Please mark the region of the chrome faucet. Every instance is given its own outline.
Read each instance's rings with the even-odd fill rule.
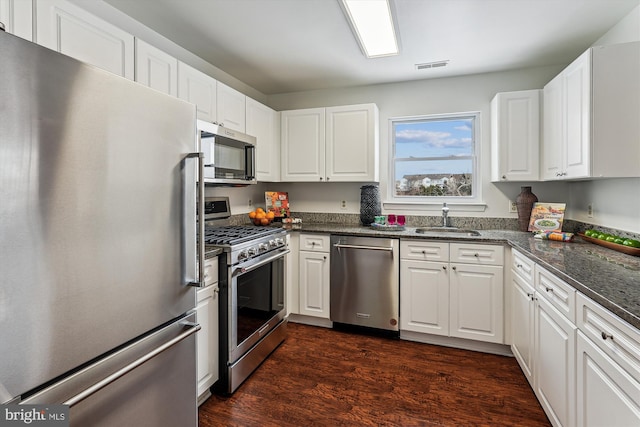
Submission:
[[[447,206],[447,202],[443,203],[442,211],[443,223],[443,227],[448,227],[448,215],[449,209]]]

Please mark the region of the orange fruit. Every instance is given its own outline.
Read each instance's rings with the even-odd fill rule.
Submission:
[[[266,217],[269,219],[274,219],[275,215],[273,211],[272,213],[271,211],[266,213]]]
[[[249,217],[252,219],[256,217],[256,213],[257,212],[253,211],[249,213]]]
[[[257,207],[256,211],[255,209],[256,213],[264,213],[264,210],[263,209],[259,207],[258,209]]]
[[[261,225],[261,220],[259,219],[253,219],[254,226],[255,225]]]
[[[261,225],[268,225],[270,222],[271,221],[267,218],[262,218],[260,221]]]
[[[266,214],[263,212],[258,212],[255,217],[257,219],[261,219],[266,218]]]

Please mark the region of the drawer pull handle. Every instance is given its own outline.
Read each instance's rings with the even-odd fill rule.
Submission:
[[[548,292],[554,292],[554,289],[549,287],[545,287],[545,290]]]
[[[606,340],[608,338],[612,340],[615,338],[610,334],[608,334],[604,332],[602,332],[601,335],[603,340]]]
[[[522,268],[524,266],[521,264],[516,264],[517,269],[518,268]]]
[[[456,269],[456,266],[452,266],[452,268],[455,272]]]
[[[442,266],[443,270],[446,271],[447,269],[447,267],[446,266]]]

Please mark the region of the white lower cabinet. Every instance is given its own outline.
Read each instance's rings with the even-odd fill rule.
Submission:
[[[218,351],[219,347],[218,342],[219,331],[218,324],[218,287],[216,284],[197,290],[196,319],[202,328],[196,335],[197,358],[197,384],[198,404],[202,403],[210,394],[209,388],[219,379],[219,358]]]
[[[512,272],[511,305],[511,349],[523,372],[528,381],[533,387],[534,381],[533,375],[534,369],[534,314],[535,316],[534,290],[533,285],[514,272]]]
[[[410,260],[401,260],[400,279],[401,286],[400,305],[400,329],[410,331],[449,336],[449,284],[448,263]]]
[[[400,330],[460,338],[500,344],[504,342],[504,323],[502,246],[492,245],[447,243],[413,240],[402,240],[400,248]]]
[[[300,241],[299,264],[299,314],[327,319],[330,319],[330,270],[329,235],[309,234],[300,234]]]
[[[556,427],[570,427],[575,426],[575,392],[576,326],[571,322],[556,309],[542,296],[537,296],[535,308],[535,392],[552,425]]]
[[[618,364],[581,332],[578,332],[577,343],[577,425],[581,427],[623,427],[640,426],[640,382]]]

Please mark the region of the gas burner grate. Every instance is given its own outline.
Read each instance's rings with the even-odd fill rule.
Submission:
[[[218,227],[209,227],[205,228],[204,239],[206,244],[213,245],[234,245],[272,234],[280,232],[281,228],[269,227],[247,226],[222,226]]]

